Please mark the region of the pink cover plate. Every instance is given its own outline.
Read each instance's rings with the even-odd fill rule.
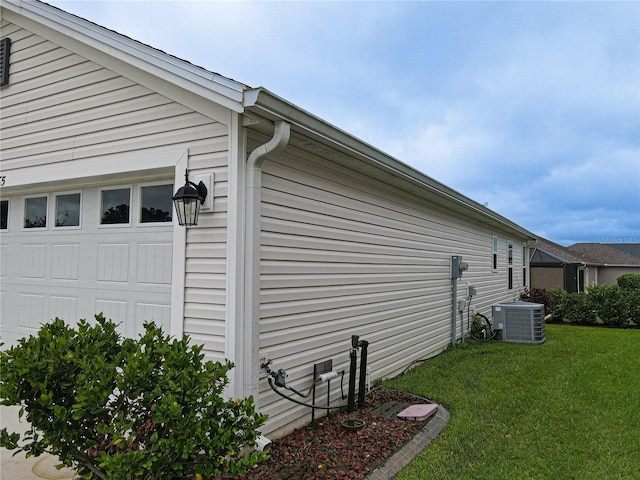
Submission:
[[[410,406],[401,412],[397,414],[398,417],[407,420],[424,421],[435,413],[438,407],[438,404],[417,404]]]

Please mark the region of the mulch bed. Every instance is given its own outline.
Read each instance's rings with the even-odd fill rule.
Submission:
[[[271,457],[243,476],[229,477],[219,477],[219,480],[289,480],[322,479],[340,480],[363,479],[396,452],[425,426],[426,422],[402,420],[374,414],[375,409],[390,402],[414,404],[427,402],[423,399],[406,393],[380,388],[375,390],[366,397],[366,406],[351,413],[344,412],[334,413],[328,418],[317,419],[315,428],[308,427],[299,429],[284,437],[273,441],[269,455]],[[357,431],[350,431],[341,426],[341,420],[355,418],[365,421],[364,427]]]

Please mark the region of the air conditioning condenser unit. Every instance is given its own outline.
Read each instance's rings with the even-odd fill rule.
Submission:
[[[494,330],[498,333],[499,338],[506,342],[541,344],[546,340],[545,323],[544,319],[545,315],[544,305],[535,303],[518,301],[492,305],[493,326]]]

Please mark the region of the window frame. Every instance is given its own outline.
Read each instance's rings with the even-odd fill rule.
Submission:
[[[528,247],[525,243],[522,246],[522,259],[523,281],[523,287],[527,287],[527,274],[528,252]]]
[[[163,181],[148,182],[139,184],[137,190],[138,202],[137,209],[137,224],[140,226],[148,226],[171,225],[174,223],[174,209],[172,197],[174,192],[174,181],[168,179]],[[143,189],[150,187],[157,187],[159,186],[170,186],[170,195],[169,199],[171,220],[167,221],[149,221],[143,222],[142,211],[144,203],[143,200]]]
[[[2,223],[0,220],[0,231],[4,232],[8,232],[10,229],[10,220],[11,204],[10,199],[6,198],[7,199],[0,199],[0,204],[6,203],[6,224],[5,228],[2,228]],[[0,205],[0,208],[0,216],[2,213],[2,209]]]
[[[508,280],[508,290],[512,290],[514,288],[513,281],[513,254],[514,256],[513,247],[513,241],[508,239],[507,242],[507,260],[508,270],[507,274]]]
[[[497,272],[498,270],[498,236],[496,235],[492,235],[492,257],[491,262],[492,272]]]
[[[98,228],[127,228],[132,226],[133,189],[132,184],[126,184],[117,186],[101,187],[99,188],[98,203],[98,210],[97,214],[98,218]],[[124,190],[128,189],[129,193],[128,208],[129,206],[128,217],[128,222],[110,223],[103,223],[104,208],[103,197],[104,192],[119,190]]]
[[[22,230],[35,231],[47,231],[49,228],[49,218],[50,196],[47,192],[46,194],[36,194],[25,196],[23,198],[22,225]],[[45,213],[45,226],[29,227],[26,225],[27,205],[28,200],[36,199],[39,198],[46,198]]]
[[[75,190],[73,191],[57,192],[53,194],[54,196],[54,201],[52,205],[54,222],[53,227],[54,229],[67,230],[71,230],[76,229],[78,230],[82,228],[83,200],[83,195],[81,190]],[[64,196],[69,196],[72,195],[79,195],[78,214],[78,225],[57,225],[58,221],[58,198]]]

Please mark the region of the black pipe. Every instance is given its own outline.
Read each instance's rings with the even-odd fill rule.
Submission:
[[[358,407],[360,408],[364,407],[365,403],[366,378],[367,360],[367,355],[368,341],[362,341],[358,342],[361,347],[360,366],[359,388],[358,397]]]
[[[312,404],[305,403],[294,398],[290,396],[284,394],[277,389],[273,382],[273,379],[270,377],[268,377],[268,383],[271,388],[275,393],[284,398],[290,401],[300,405],[314,409],[321,409],[325,410],[340,409],[345,407],[347,405],[343,404],[334,406],[324,406]]]
[[[355,407],[355,390],[356,372],[357,352],[359,335],[352,335],[352,347],[350,353],[350,365],[349,380],[348,403],[348,412],[350,413],[354,411]]]

